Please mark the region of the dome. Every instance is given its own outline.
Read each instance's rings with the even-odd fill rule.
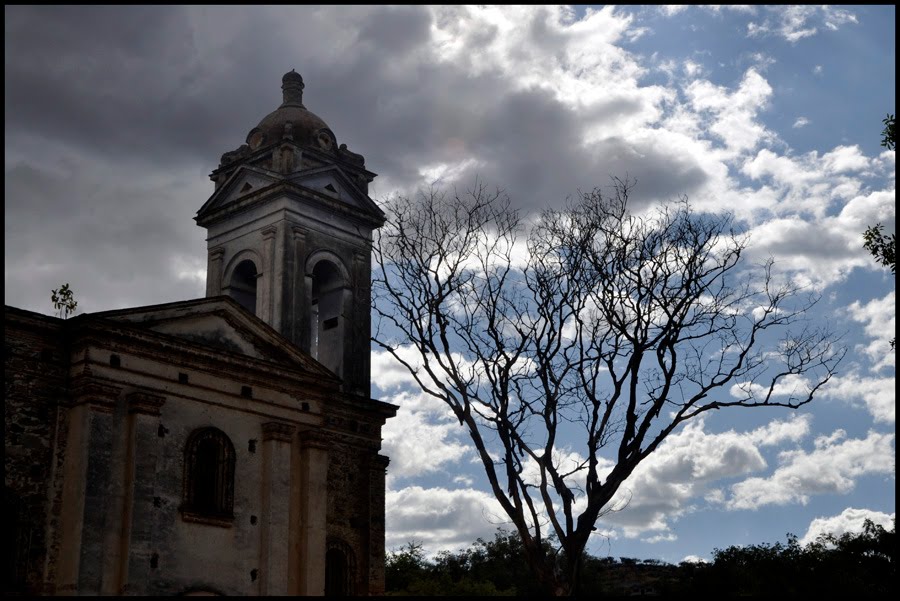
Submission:
[[[301,75],[292,70],[284,75],[282,79],[283,101],[279,108],[264,117],[256,127],[249,132],[246,142],[252,150],[274,143],[286,138],[304,146],[311,146],[321,150],[330,151],[336,147],[334,135],[326,123],[319,117],[306,109],[302,102],[302,93],[305,88]]]

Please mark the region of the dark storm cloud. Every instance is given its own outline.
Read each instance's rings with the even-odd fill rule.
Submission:
[[[202,293],[202,282],[181,279],[181,272],[191,266],[181,257],[204,257],[203,235],[191,222],[193,207],[178,210],[178,190],[168,181],[150,188],[139,183],[132,185],[80,175],[60,175],[28,165],[21,165],[5,171],[6,222],[5,303],[44,312],[50,310],[49,291],[64,282],[70,282],[82,310],[93,311],[108,308],[172,301],[197,296]]]
[[[477,129],[468,133],[466,139],[476,157],[484,159],[484,164],[467,169],[459,181],[467,185],[477,177],[502,187],[520,208],[530,211],[563,206],[569,196],[598,187],[608,187],[611,176],[634,179],[638,182],[631,199],[638,206],[654,200],[671,199],[698,189],[707,179],[706,173],[688,157],[674,157],[668,152],[650,146],[633,144],[619,137],[610,137],[589,145],[582,144],[585,125],[584,117],[561,103],[546,89],[532,89],[502,94],[489,109],[472,121],[479,124]],[[620,115],[636,112],[638,107],[618,100],[615,105]]]
[[[386,7],[381,11],[371,14],[360,30],[358,41],[369,45],[371,50],[377,53],[398,54],[415,51],[429,40],[429,29],[432,21],[431,15],[420,7],[410,6],[402,7]]]
[[[187,29],[180,9],[169,7],[13,7],[6,10],[6,115],[7,137],[28,131],[29,135],[67,142],[87,151],[110,157],[129,155],[180,158],[171,155],[185,145],[170,143],[182,129],[178,124],[184,112],[190,110],[190,97],[178,97],[182,77],[190,76],[172,67],[189,64],[192,52],[191,31]],[[196,119],[203,119],[203,113],[194,108]],[[181,142],[194,138],[187,135]]]
[[[249,131],[281,102],[280,77],[294,67],[306,81],[304,104],[329,124],[339,140],[366,157],[367,167],[379,174],[372,192],[378,201],[400,188],[408,193],[423,183],[423,167],[478,161],[448,185],[469,186],[475,178],[506,189],[518,206],[529,211],[562,204],[570,193],[608,183],[609,174],[639,177],[638,197],[674,196],[700,184],[705,174],[688,160],[612,138],[587,147],[582,142],[586,120],[623,118],[641,110],[640,101],[612,97],[592,114],[580,114],[543,88],[521,89],[516,72],[483,62],[500,31],[491,23],[446,25],[457,17],[455,7],[224,7],[7,7],[6,12],[6,302],[46,310],[48,290],[66,279],[98,299],[92,310],[202,295],[202,284],[175,277],[186,263],[205,265],[204,233],[190,219],[213,190],[206,175],[217,166],[220,155],[241,145]],[[534,14],[526,24],[529,50],[557,60],[565,38]],[[456,36],[467,51],[459,59],[447,60],[431,40],[435,23]]]

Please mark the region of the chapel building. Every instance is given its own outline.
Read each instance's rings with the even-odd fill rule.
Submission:
[[[384,592],[384,492],[388,458],[380,454],[382,427],[397,407],[370,398],[370,299],[372,234],[386,219],[367,192],[374,175],[302,101],[304,80],[292,70],[282,80],[283,103],[250,131],[243,146],[225,154],[211,176],[216,189],[194,218],[208,232],[207,298],[79,315],[65,320],[7,306],[5,312],[4,592],[25,594],[142,595],[376,595]]]

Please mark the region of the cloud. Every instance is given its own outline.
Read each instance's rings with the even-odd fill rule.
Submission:
[[[626,537],[636,537],[647,531],[659,531],[658,536],[669,536],[671,524],[684,514],[696,509],[696,501],[707,495],[710,503],[721,496],[721,491],[709,490],[711,484],[722,479],[742,476],[765,469],[767,464],[759,448],[799,441],[808,435],[810,427],[810,417],[805,415],[795,415],[787,420],[776,420],[766,425],[747,432],[728,431],[720,433],[708,433],[705,429],[705,421],[700,419],[686,425],[683,430],[669,436],[660,446],[658,450],[639,465],[617,493],[609,505],[619,508],[600,519],[603,525],[622,527]]]
[[[847,508],[838,515],[829,517],[819,517],[812,520],[806,533],[799,541],[802,546],[815,541],[820,535],[831,534],[838,537],[845,533],[863,533],[864,521],[867,519],[887,529],[892,529],[895,518],[895,513],[888,514],[874,510],[864,509]]]
[[[879,221],[894,229],[894,152],[870,156],[852,142],[798,155],[766,125],[766,111],[786,95],[765,69],[768,57],[752,56],[730,82],[713,65],[679,56],[648,60],[628,45],[649,33],[636,16],[619,7],[588,8],[581,19],[573,8],[558,6],[93,7],[80,9],[15,6],[6,9],[5,299],[8,304],[50,312],[49,290],[70,281],[82,310],[93,311],[203,296],[206,258],[205,233],[191,217],[214,190],[206,176],[280,100],[281,74],[294,67],[307,82],[303,101],[379,174],[369,191],[376,200],[443,178],[445,185],[469,186],[475,177],[506,188],[516,207],[527,213],[564,205],[568,194],[606,184],[609,174],[636,177],[635,209],[686,194],[697,207],[717,212],[727,207],[752,231],[748,260],[775,255],[779,264],[821,287],[841,282],[854,268],[879,269],[862,247],[859,232]],[[810,424],[797,417],[749,432],[706,433],[701,422],[669,438],[667,455],[652,455],[627,484],[631,505],[607,517],[634,536],[671,537],[670,524],[704,498],[709,504],[735,500],[712,483],[765,470],[762,448],[800,441]],[[467,459],[466,444],[440,402],[408,390],[412,380],[406,371],[377,351],[371,358],[375,385],[402,410],[384,429],[391,485],[425,474],[437,474]],[[468,488],[453,490],[410,487],[390,493],[389,531],[396,524],[398,545],[405,534],[468,545],[476,534],[490,536],[491,496]],[[726,7],[747,13],[758,35],[796,41],[856,22],[850,9]],[[887,380],[858,374],[832,382],[833,395],[865,404],[876,420],[892,421]],[[882,335],[894,327],[875,313],[891,300],[851,304],[845,316]],[[432,512],[431,503],[459,503],[432,519],[442,528],[459,528],[459,535],[414,523],[414,511]],[[877,369],[880,338],[871,334],[866,350]],[[672,75],[664,85],[653,82],[654,66]]]
[[[863,403],[876,422],[895,424],[895,408],[896,402],[895,377],[869,377],[863,376],[856,372],[851,372],[845,376],[838,376],[831,379],[820,392],[820,398],[829,398],[838,399],[848,403]]]
[[[797,118],[792,126],[794,128],[801,128],[809,124],[810,122],[811,121],[807,118],[802,116]]]
[[[891,292],[881,299],[875,299],[863,304],[856,300],[848,306],[847,310],[852,320],[865,324],[864,329],[865,333],[872,341],[862,349],[863,353],[871,359],[874,365],[872,369],[876,371],[895,367],[895,354],[889,342],[895,337],[895,312],[896,308],[895,291]]]
[[[686,10],[690,7],[686,5],[659,5],[658,8],[660,12],[666,16],[670,17],[678,14]]]
[[[755,14],[758,7],[754,5],[706,5],[700,6],[678,5],[660,5],[658,8],[661,14],[668,17],[671,17],[681,13],[691,8],[696,9],[702,9],[714,13],[719,13],[726,10],[740,13]]]
[[[407,386],[417,386],[414,378],[407,368],[400,363],[390,352],[382,350],[374,350],[371,355],[371,369],[373,376],[373,384],[383,393]],[[397,351],[403,360],[415,367],[421,363],[421,359],[416,349],[410,345],[398,347]]]
[[[608,174],[630,174],[641,179],[636,203],[694,191],[706,181],[711,167],[697,150],[683,154],[684,141],[652,130],[676,91],[639,82],[646,69],[619,44],[635,34],[634,17],[612,7],[588,11],[580,21],[567,7],[254,7],[101,7],[80,11],[19,6],[7,10],[6,106],[7,244],[6,302],[29,308],[43,308],[47,291],[67,277],[77,291],[92,292],[81,304],[92,311],[203,295],[199,272],[205,262],[204,233],[190,219],[214,189],[206,178],[223,152],[236,148],[254,125],[280,102],[279,77],[294,67],[306,80],[304,103],[332,126],[339,141],[367,157],[367,167],[380,174],[370,189],[376,199],[426,183],[439,165],[446,184],[469,185],[475,176],[505,187],[518,206],[529,211],[565,204],[568,193],[606,183]],[[125,285],[137,271],[146,284]],[[133,252],[122,251],[122,240],[135,243]]]
[[[674,541],[678,539],[677,535],[669,531],[668,533],[656,535],[642,539],[642,541],[651,544],[662,542],[670,542]]]
[[[386,423],[382,431],[383,441],[383,452],[392,458],[387,475],[392,479],[408,478],[445,470],[448,464],[457,463],[470,452],[470,446],[457,438],[462,431],[457,421],[439,421],[429,417],[427,413],[419,411],[412,411],[401,403],[397,415]],[[398,403],[397,396],[385,399],[393,403]]]
[[[708,126],[708,130],[723,142],[728,152],[724,159],[753,149],[762,141],[771,138],[772,134],[757,120],[757,113],[765,107],[774,90],[754,67],[746,71],[737,89],[732,92],[724,87],[715,85],[708,81],[696,81],[690,84],[685,91],[692,108],[696,111],[708,114],[711,121]]]
[[[797,178],[776,188],[739,189],[729,173],[737,158],[777,139],[759,118],[775,94],[758,67],[750,68],[732,88],[695,79],[682,88],[644,83],[644,58],[621,47],[640,30],[635,16],[615,7],[588,9],[580,20],[568,7],[441,6],[379,7],[119,7],[72,11],[20,6],[7,9],[7,117],[6,122],[7,226],[7,302],[29,308],[46,307],[45,293],[64,276],[92,295],[82,305],[93,310],[201,296],[204,234],[190,219],[213,189],[205,177],[223,152],[237,147],[252,127],[280,102],[279,77],[292,66],[305,75],[305,104],[330,124],[341,142],[368,157],[367,167],[380,174],[370,189],[376,200],[394,192],[408,193],[440,176],[446,185],[469,186],[475,177],[505,187],[516,206],[527,211],[563,206],[568,194],[605,184],[609,174],[635,177],[634,208],[687,193],[699,206],[722,208],[722,199],[740,195],[737,209],[789,212],[823,205],[821,195],[845,198],[865,157],[851,146],[828,156],[835,180],[821,181],[819,189],[797,188]],[[132,238],[128,228],[136,230],[134,253],[102,251]],[[841,22],[841,12],[820,11],[814,19]],[[121,286],[142,261],[140,282]],[[698,62],[683,62],[691,77],[698,77]],[[104,218],[96,226],[87,215],[91,209]],[[284,65],[270,59],[271,55],[289,57]],[[830,271],[842,275],[851,264]]]
[[[181,185],[186,172],[173,170],[167,174],[138,174],[126,181],[102,177],[103,161],[76,153],[63,157],[51,145],[46,152],[48,166],[19,163],[7,168],[5,186],[6,303],[45,312],[50,312],[49,291],[65,281],[70,283],[82,313],[107,309],[174,301],[203,295],[205,288],[205,253],[202,232],[192,224],[193,209],[174,202],[184,195],[203,187]],[[175,205],[171,211],[160,211],[158,203]]]
[[[775,35],[781,37],[789,42],[794,43],[817,34],[822,26],[828,30],[836,30],[849,23],[858,23],[856,16],[849,10],[826,6],[793,5],[789,6],[767,7],[766,17],[760,22],[749,22],[747,28],[747,35],[751,37]]]
[[[386,493],[386,549],[398,548],[411,541],[421,541],[427,554],[433,554],[441,550],[455,550],[467,547],[479,537],[490,539],[497,527],[510,526],[498,503],[490,494],[469,488],[453,490],[441,487],[427,488],[412,486],[398,491],[390,490]]]
[[[373,351],[372,358],[373,383],[383,400],[399,406],[398,414],[386,423],[382,431],[383,439],[383,452],[392,458],[388,473],[388,484],[393,487],[397,481],[448,470],[450,466],[464,460],[473,450],[465,431],[444,403],[420,390],[408,370],[386,351]],[[421,358],[412,346],[400,346],[397,351],[404,360],[417,367],[421,364]]]
[[[687,555],[682,559],[682,563],[693,563],[697,564],[704,563],[709,563],[709,560],[708,560],[696,555]]]
[[[779,397],[804,397],[812,388],[809,381],[806,377],[796,374],[789,374],[779,380],[771,390],[771,395],[775,401],[780,400]],[[769,388],[752,382],[743,382],[732,385],[729,391],[730,395],[735,398],[748,398],[758,401],[762,401],[769,392]]]
[[[864,189],[860,180],[842,171],[866,161],[871,167],[877,163],[842,147],[821,157],[815,152],[799,157],[779,156],[765,148],[743,166],[742,171],[753,179],[769,182],[747,196],[747,206],[760,209],[764,206],[783,215],[761,220],[749,230],[750,244],[746,258],[754,264],[768,257],[776,257],[776,269],[793,274],[799,283],[820,289],[842,281],[854,268],[875,269],[879,268],[864,248],[861,234],[868,225],[880,221],[893,229],[895,193],[893,189]],[[841,207],[839,212],[829,214],[829,207]],[[753,218],[745,210],[742,215]]]
[[[839,146],[830,152],[825,154],[822,158],[826,171],[834,174],[862,170],[869,166],[870,160],[863,155],[858,145],[850,146]]]
[[[702,65],[691,60],[686,60],[683,64],[683,70],[686,76],[693,78],[699,76],[703,71],[703,67]]]
[[[854,489],[857,478],[867,475],[892,475],[894,471],[894,461],[893,434],[870,431],[866,439],[847,439],[843,430],[837,430],[829,436],[819,436],[815,442],[815,449],[809,452],[801,450],[784,451],[779,456],[780,466],[768,477],[752,477],[731,486],[731,496],[726,502],[727,509],[757,509],[766,505],[807,504],[811,495],[832,494],[845,494]]]

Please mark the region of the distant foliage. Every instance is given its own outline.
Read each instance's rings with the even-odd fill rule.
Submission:
[[[697,592],[714,592],[725,591],[734,595],[804,595],[808,594],[865,596],[895,594],[896,550],[895,527],[888,531],[867,519],[862,533],[846,533],[840,536],[824,535],[804,547],[799,544],[796,536],[788,534],[787,543],[763,544],[744,547],[733,546],[723,550],[715,549],[714,562],[694,575],[693,589]]]
[[[77,307],[77,302],[74,298],[74,293],[70,288],[68,283],[64,283],[60,288],[51,291],[51,301],[55,309],[58,313],[59,317],[66,319],[70,314],[74,314]]]
[[[883,227],[880,222],[866,229],[863,235],[864,239],[864,246],[875,258],[882,265],[890,268],[892,274],[895,274],[895,254],[896,246],[895,233],[888,236],[883,233]],[[890,150],[895,150],[896,144],[895,119],[894,114],[888,114],[884,120],[881,145]],[[895,349],[895,337],[890,342],[891,350]]]
[[[891,150],[895,150],[896,143],[895,122],[895,116],[889,113],[883,121],[884,127],[882,134],[882,140],[881,145]]]
[[[883,233],[883,227],[880,223],[868,228],[864,233],[864,246],[876,259],[880,263],[885,266],[890,268],[892,274],[895,274],[895,252],[896,246],[894,233],[889,236]]]
[[[892,274],[895,274],[895,233],[888,236],[884,234],[882,224],[878,223],[868,228],[864,233],[864,246],[876,259],[880,263],[885,266],[890,267]],[[895,150],[896,144],[895,119],[894,114],[888,114],[883,121],[885,127],[882,133],[881,145],[891,150]]]
[[[469,548],[455,553],[443,550],[432,560],[426,558],[421,544],[409,543],[396,552],[387,554],[386,562],[386,588],[390,595],[455,596],[512,596],[541,591],[539,583],[528,568],[520,540],[516,535],[499,529],[493,541],[486,541],[480,538]]]
[[[585,556],[577,595],[712,595],[716,596],[838,594],[858,596],[896,594],[896,549],[895,528],[888,530],[867,520],[863,532],[821,536],[813,542],[801,547],[796,536],[788,534],[786,543],[735,546],[715,550],[710,564],[684,562],[677,566],[653,559]],[[394,596],[545,596],[538,582],[528,568],[520,539],[514,533],[498,530],[493,541],[477,540],[470,548],[453,553],[444,551],[429,560],[420,544],[409,543],[398,551],[388,554],[386,561],[386,594]]]

